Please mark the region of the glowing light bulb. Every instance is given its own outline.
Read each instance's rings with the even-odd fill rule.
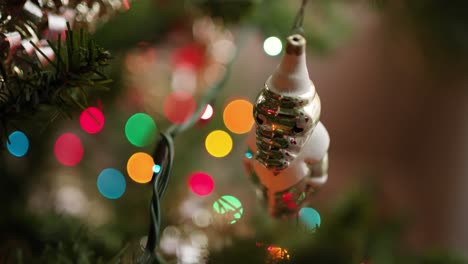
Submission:
[[[212,215],[210,211],[206,209],[202,208],[200,208],[192,215],[192,219],[193,223],[199,227],[204,228],[209,226],[212,222]]]
[[[249,159],[252,159],[253,158],[253,154],[251,150],[249,149],[248,149],[245,154],[245,157]]]
[[[204,196],[208,195],[213,191],[214,187],[214,182],[213,178],[209,175],[205,173],[201,172],[197,172],[195,173],[194,173],[189,177],[188,184],[192,192],[200,196]]]
[[[136,113],[129,118],[126,123],[125,128],[125,132],[126,136],[130,143],[138,147],[143,147],[148,145],[152,143],[156,135],[157,127],[153,119],[148,115],[144,113]]]
[[[153,167],[153,171],[155,174],[159,174],[161,170],[161,166],[157,164],[156,163]]]
[[[194,99],[191,94],[185,91],[181,90],[177,90],[170,93],[165,99],[163,105],[163,110],[164,114],[169,121],[175,124],[181,124],[187,121],[196,110],[196,104]]]
[[[82,112],[80,116],[80,124],[83,130],[87,132],[88,133],[93,134],[97,133],[102,130],[102,129],[104,125],[104,116],[100,109],[99,109],[95,107],[89,107]]]
[[[124,193],[126,188],[126,183],[123,174],[119,171],[113,168],[105,168],[99,175],[97,181],[97,187],[100,193],[105,197],[109,199],[117,199],[121,197]]]
[[[291,259],[290,258],[290,256],[288,250],[282,248],[277,246],[269,246],[268,245],[267,250],[269,253],[269,258],[274,261],[287,260]]]
[[[153,175],[154,165],[155,165],[153,159],[148,153],[139,152],[132,155],[129,159],[127,163],[127,171],[131,179],[138,183],[146,183],[151,181]]]
[[[282,50],[282,43],[280,39],[274,36],[272,36],[264,40],[263,48],[266,54],[267,54],[270,56],[276,56],[280,54]]]
[[[197,86],[197,72],[191,67],[183,66],[175,69],[172,75],[172,79],[171,84],[173,90],[178,91],[176,90],[181,90],[190,94],[194,94],[195,90]]]
[[[205,141],[205,146],[209,154],[215,157],[219,158],[224,157],[229,154],[232,149],[233,143],[233,142],[230,136],[227,132],[220,130],[215,130],[208,135]]]
[[[204,111],[201,117],[199,118],[203,120],[207,120],[209,119],[213,116],[214,112],[213,108],[210,104],[206,104],[208,105],[206,106]]]
[[[300,209],[299,214],[299,218],[304,225],[309,228],[310,228],[312,232],[314,232],[319,228],[321,223],[321,219],[320,215],[315,209],[307,207],[305,207]]]
[[[129,10],[130,9],[130,5],[128,0],[123,0],[124,5],[126,10]]]
[[[213,203],[213,210],[220,215],[227,218],[228,223],[233,224],[235,223],[242,217],[243,213],[242,202],[241,204],[240,200],[233,196],[227,195],[221,196],[218,200]]]
[[[13,155],[17,157],[21,157],[25,155],[28,151],[29,147],[29,142],[28,138],[23,132],[19,131],[15,131],[9,135],[8,139],[6,143],[8,151]]]
[[[79,137],[72,133],[64,133],[56,140],[54,148],[54,152],[56,157],[58,161],[64,165],[69,166],[74,166],[78,164],[81,160],[84,154],[84,149],[82,145],[81,141]]]
[[[239,99],[231,102],[225,107],[223,114],[223,119],[224,123],[229,130],[234,133],[238,134],[242,134],[246,133],[250,131],[254,123],[253,114],[253,105],[248,101]]]

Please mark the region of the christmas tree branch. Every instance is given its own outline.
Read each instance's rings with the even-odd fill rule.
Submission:
[[[0,6],[0,122],[1,127],[0,138],[5,138],[8,128],[13,126],[14,121],[23,121],[41,111],[53,111],[51,121],[60,115],[70,115],[77,109],[84,109],[88,104],[88,99],[93,91],[102,90],[107,90],[106,84],[112,81],[104,74],[103,70],[110,58],[109,53],[95,44],[89,36],[88,31],[94,31],[98,22],[106,20],[118,10],[128,9],[130,5],[118,4],[112,0],[97,0],[81,1],[77,0],[63,1],[48,1],[20,0],[18,1],[1,1]],[[76,32],[71,30],[71,26],[82,29]],[[66,33],[62,44],[62,32]]]
[[[36,61],[27,55],[16,54],[15,60],[22,62],[22,71],[14,71],[8,72],[1,66],[0,95],[0,121],[3,126],[8,127],[16,121],[21,121],[34,115],[38,112],[46,110],[54,112],[54,119],[59,115],[66,115],[71,116],[74,111],[83,109],[87,106],[90,93],[96,91],[109,89],[106,85],[112,81],[105,75],[104,70],[110,59],[110,54],[102,48],[96,45],[87,32],[82,29],[77,32],[69,29],[66,33],[66,42],[62,45],[60,36],[55,46],[50,41],[49,43],[54,55],[48,55],[42,51],[40,46],[32,42],[31,44],[39,54],[49,65],[45,67],[39,65],[40,61]],[[6,133],[6,129],[2,129],[2,133]]]

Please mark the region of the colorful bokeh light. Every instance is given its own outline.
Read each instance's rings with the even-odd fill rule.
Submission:
[[[157,127],[153,119],[148,115],[144,113],[136,113],[129,118],[126,123],[125,128],[125,132],[126,136],[130,143],[138,147],[143,147],[148,145],[152,143],[156,136]]]
[[[84,154],[84,150],[81,141],[79,137],[72,133],[64,133],[56,140],[54,148],[54,153],[58,161],[62,164],[68,166],[74,166],[78,164],[81,160]]]
[[[300,209],[299,214],[299,218],[302,223],[313,232],[314,232],[319,228],[321,223],[321,219],[320,215],[315,209],[307,207],[305,207]]]
[[[210,50],[212,55],[215,60],[223,64],[227,64],[231,61],[232,61],[235,56],[236,52],[236,46],[233,41],[232,41],[228,39],[220,39],[211,44],[211,48]]]
[[[205,60],[205,52],[203,47],[198,43],[194,42],[177,49],[172,53],[172,60],[173,64],[176,68],[179,67],[192,67],[197,70],[204,66]]]
[[[130,5],[128,0],[123,0],[123,1],[125,8],[125,9],[129,10],[130,9]]]
[[[209,104],[207,104],[201,117],[199,118],[203,120],[208,120],[213,116],[214,112],[213,107]]]
[[[280,54],[282,50],[282,43],[280,39],[274,36],[270,37],[269,37],[264,41],[263,48],[266,54],[267,54],[270,56],[276,56]]]
[[[177,90],[170,93],[165,99],[163,105],[163,110],[164,114],[169,121],[175,124],[181,124],[185,122],[192,116],[195,111],[196,107],[196,103],[191,94],[185,91],[181,90]]]
[[[154,172],[153,170],[155,165],[154,161],[152,157],[146,153],[141,152],[137,152],[130,157],[127,163],[127,171],[131,179],[138,183],[146,183],[151,181]]]
[[[213,210],[224,217],[226,217],[228,223],[233,224],[235,223],[242,217],[243,213],[242,202],[241,204],[240,200],[233,196],[227,195],[221,196],[218,200],[213,203]]]
[[[245,153],[245,157],[249,159],[252,159],[253,158],[253,154],[251,150],[249,148]]]
[[[19,131],[15,131],[9,135],[6,145],[9,152],[13,155],[17,157],[23,157],[28,152],[29,148],[29,142],[28,138],[23,132]]]
[[[208,210],[203,208],[200,208],[194,212],[192,216],[192,220],[195,225],[202,228],[205,228],[212,224],[213,219],[211,211]]]
[[[224,123],[229,130],[234,133],[239,134],[243,134],[249,132],[252,127],[254,123],[253,114],[253,105],[248,101],[239,99],[231,102],[225,107],[223,114],[223,119]]]
[[[155,174],[159,174],[161,171],[161,166],[157,164],[156,163],[153,167],[153,171]]]
[[[212,132],[206,137],[205,144],[206,149],[210,155],[211,155],[218,158],[224,157],[229,154],[232,149],[233,143],[233,142],[230,136],[227,132],[220,130],[216,130]]]
[[[84,131],[88,133],[93,134],[97,133],[102,130],[102,129],[104,125],[104,116],[102,112],[99,108],[93,107],[89,107],[82,112],[80,116],[80,125]]]
[[[174,91],[178,91],[181,90],[187,92],[193,95],[197,87],[197,72],[191,67],[179,67],[173,70],[172,77],[171,86]]]
[[[209,175],[205,173],[201,172],[196,172],[192,174],[191,174],[188,180],[188,184],[191,191],[195,194],[201,196],[206,196],[212,193],[212,192],[214,188],[214,182],[213,178]]]
[[[100,193],[105,197],[109,199],[117,199],[121,197],[124,193],[126,188],[126,183],[125,179],[123,175],[120,171],[113,168],[105,168],[99,175],[97,181],[97,187]]]
[[[290,256],[288,250],[282,248],[277,246],[268,246],[267,248],[267,252],[268,250],[270,260],[276,261],[285,260],[290,260]]]
[[[179,90],[170,93],[166,98],[163,105],[163,110],[164,114],[168,120],[175,124],[181,124],[188,120],[192,116],[195,111],[195,101],[190,93],[185,91]]]

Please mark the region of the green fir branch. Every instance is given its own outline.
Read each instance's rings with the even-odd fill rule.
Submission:
[[[57,43],[48,42],[54,53],[54,60],[47,57],[36,44],[31,43],[40,54],[39,56],[44,56],[48,63],[48,67],[41,67],[39,61],[28,55],[15,55],[14,59],[21,63],[21,71],[5,68],[6,61],[1,62],[0,73],[0,122],[8,128],[16,121],[22,121],[35,115],[39,112],[49,111],[51,118],[56,119],[58,115],[72,117],[76,111],[83,110],[88,106],[90,96],[96,92],[109,89],[106,85],[113,81],[107,77],[104,71],[111,58],[110,53],[97,45],[83,29],[77,31],[71,30],[69,26],[64,43],[60,34]],[[1,138],[5,138],[6,129],[2,129],[0,133]]]

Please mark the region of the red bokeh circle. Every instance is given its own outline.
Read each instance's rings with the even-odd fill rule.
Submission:
[[[211,194],[214,189],[214,182],[213,178],[209,175],[205,173],[201,172],[196,172],[192,174],[191,174],[189,178],[188,183],[190,190],[194,193],[199,196],[206,196],[210,194]]]
[[[170,93],[164,100],[163,109],[164,114],[169,121],[175,124],[181,124],[185,122],[193,115],[195,111],[196,105],[195,101],[190,93],[183,91],[179,90]]]
[[[58,161],[64,165],[69,166],[74,166],[78,164],[81,160],[84,154],[84,150],[80,138],[74,134],[70,133],[64,133],[56,140],[54,148],[54,153]]]
[[[97,133],[102,130],[102,129],[104,125],[104,116],[102,112],[99,108],[93,107],[89,107],[82,112],[80,116],[80,125],[84,131],[88,133],[93,134]]]

